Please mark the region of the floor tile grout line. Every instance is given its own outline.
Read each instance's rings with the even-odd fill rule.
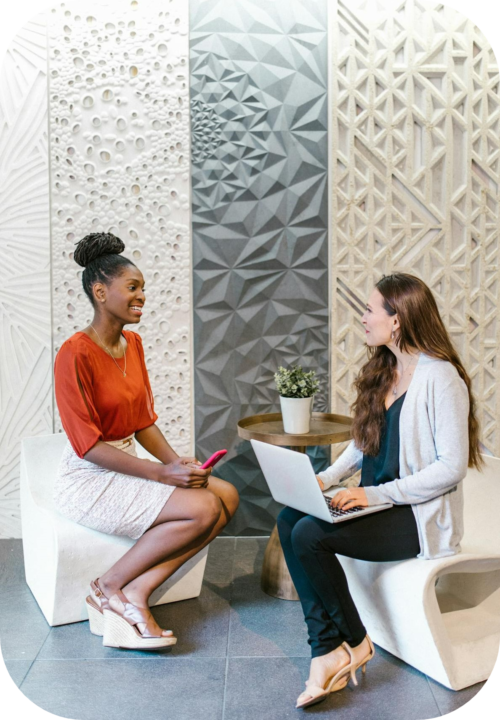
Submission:
[[[5,666],[5,661],[3,661],[3,663],[4,669],[11,681],[15,688],[21,692],[21,686],[28,676],[28,674],[32,667],[34,662],[36,661],[32,660],[29,667],[26,671],[23,676],[23,678],[19,684],[19,686],[16,686],[10,677],[9,673],[6,667]],[[19,658],[12,658],[13,660],[17,660]]]
[[[224,720],[225,716],[225,705],[226,701],[227,683],[229,664],[229,656],[230,655],[226,654],[225,668],[224,681],[223,693],[222,706],[222,711],[221,720]],[[229,636],[229,630],[228,632],[228,638]]]
[[[443,714],[440,708],[437,700],[434,694],[433,690],[429,677],[425,675],[429,689],[430,689],[431,695],[436,705],[439,715],[439,716],[443,716]]]
[[[223,693],[222,712],[221,720],[224,720],[225,716],[225,708],[227,688],[227,683],[229,664],[229,651],[231,627],[231,622],[232,612],[231,603],[233,595],[234,571],[236,548],[236,536],[233,540],[233,549],[231,567],[231,579],[229,597],[229,602],[228,625],[226,647],[226,657],[224,681]]]
[[[46,636],[36,655],[30,665],[27,672],[26,673],[23,678],[22,682],[21,682],[18,687],[20,691],[22,687],[33,666],[37,660],[42,650],[46,643],[48,638],[52,632],[52,628],[53,627],[49,626],[49,631]]]
[[[124,658],[102,657],[93,657],[89,658],[79,657],[62,657],[58,658],[50,657],[37,659],[37,663],[85,662],[89,663],[94,662],[156,662],[161,661],[165,663],[182,662],[223,660],[226,658],[219,656],[198,656],[196,657],[178,657],[166,660],[162,660],[159,658],[146,658],[142,657]],[[227,661],[244,659],[259,660],[291,660],[300,659],[298,660],[308,659],[308,656],[242,656],[238,655],[232,656],[226,655]],[[18,660],[18,657],[7,661],[8,662]]]
[[[153,655],[150,657],[108,657],[104,656],[98,657],[55,657],[37,658],[37,662],[63,662],[74,661],[97,662],[106,661],[126,662],[141,661],[150,662],[161,661],[167,663],[180,661],[187,662],[201,660],[222,660],[226,656],[229,660],[238,659],[270,660],[307,659],[311,657],[307,655],[230,655],[226,654],[225,656],[217,655],[202,655],[185,657],[183,656],[174,656],[170,658],[163,658]],[[6,661],[17,660],[21,658],[10,658]]]

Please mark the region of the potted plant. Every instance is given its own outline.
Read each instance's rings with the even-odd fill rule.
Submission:
[[[280,401],[284,428],[285,432],[293,434],[305,434],[309,432],[311,412],[314,396],[319,386],[315,371],[305,372],[301,366],[295,365],[288,370],[280,366],[274,377],[277,389],[280,395]]]

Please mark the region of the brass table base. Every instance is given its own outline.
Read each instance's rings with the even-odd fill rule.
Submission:
[[[261,578],[261,587],[263,591],[269,595],[282,599],[291,600],[300,600],[287,567],[278,533],[277,526],[275,525],[267,545],[264,555]]]

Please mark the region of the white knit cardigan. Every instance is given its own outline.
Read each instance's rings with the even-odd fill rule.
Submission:
[[[387,501],[397,504],[410,504],[416,518],[421,550],[418,558],[429,559],[460,553],[460,541],[463,535],[463,496],[462,481],[467,472],[469,448],[468,425],[469,401],[467,387],[452,364],[421,353],[399,415],[400,445],[399,458],[400,478],[383,484],[364,488],[370,506]],[[326,488],[337,485],[361,468],[363,454],[352,441],[334,464],[319,474]]]

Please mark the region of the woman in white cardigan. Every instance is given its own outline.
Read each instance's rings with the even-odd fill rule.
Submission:
[[[322,490],[338,484],[361,469],[360,485],[337,493],[331,504],[343,509],[389,502],[395,505],[387,510],[335,524],[328,523],[290,508],[284,508],[278,519],[278,528],[287,564],[302,604],[312,652],[311,668],[305,691],[298,698],[296,707],[304,707],[323,700],[329,693],[344,688],[351,677],[356,685],[355,671],[373,657],[374,649],[350,595],[346,578],[336,554],[372,561],[404,560],[412,557],[433,558],[458,553],[463,532],[463,503],[462,482],[468,466],[480,469],[479,430],[470,380],[447,333],[430,289],[415,276],[398,273],[381,278],[373,290],[362,318],[368,349],[368,360],[361,369],[355,383],[357,397],[352,407],[354,413],[352,429],[353,440],[333,465],[317,476]]]

